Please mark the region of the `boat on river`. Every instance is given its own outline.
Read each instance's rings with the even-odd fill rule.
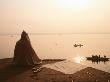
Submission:
[[[92,55],[92,57],[86,57],[87,60],[96,61],[109,61],[110,58],[105,57],[107,56],[102,57],[101,58],[99,54],[99,56],[95,55]]]

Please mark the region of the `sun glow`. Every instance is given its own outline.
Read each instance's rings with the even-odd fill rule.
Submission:
[[[59,7],[63,7],[62,8],[70,10],[70,9],[73,10],[74,9],[79,10],[87,8],[89,4],[89,0],[56,0],[57,3]]]
[[[84,61],[85,58],[83,57],[77,56],[79,57],[75,57],[74,60],[76,63],[82,63],[80,62]]]

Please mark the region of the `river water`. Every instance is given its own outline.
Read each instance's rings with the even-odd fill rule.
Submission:
[[[32,45],[37,54],[41,59],[48,58],[53,58],[51,59],[57,58],[61,58],[70,60],[74,62],[90,66],[103,70],[107,70],[105,71],[110,72],[110,62],[102,63],[101,61],[98,65],[97,63],[93,64],[92,62],[84,60],[86,59],[84,58],[93,55],[98,55],[102,56],[107,55],[105,56],[110,57],[110,34],[69,34],[71,35],[67,34],[68,35],[58,34],[52,35],[46,34],[48,35],[29,35],[31,42]],[[0,38],[0,59],[4,58],[13,57],[15,45],[18,40],[20,39],[20,35],[1,35]],[[80,48],[81,47],[74,47],[74,44],[80,44],[85,45]]]

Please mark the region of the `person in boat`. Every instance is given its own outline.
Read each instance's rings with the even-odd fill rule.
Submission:
[[[99,57],[100,59],[100,54]]]
[[[105,58],[106,58],[105,54],[104,57]]]

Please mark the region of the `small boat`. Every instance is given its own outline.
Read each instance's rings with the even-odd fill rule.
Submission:
[[[102,57],[101,58],[99,54],[99,56],[95,55],[96,56],[92,55],[92,57],[86,57],[87,60],[96,61],[109,61],[110,58],[105,57],[107,56]]]

